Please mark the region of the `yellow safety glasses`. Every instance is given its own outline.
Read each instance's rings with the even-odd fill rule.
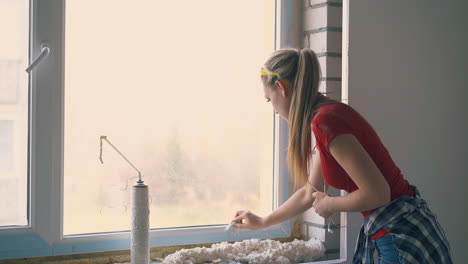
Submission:
[[[274,72],[270,71],[267,69],[262,67],[260,70],[261,77],[262,76],[275,76],[279,78],[277,79],[281,79],[280,75]]]

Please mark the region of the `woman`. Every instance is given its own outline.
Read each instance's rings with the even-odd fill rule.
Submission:
[[[321,75],[319,62],[314,52],[309,49],[283,49],[273,53],[261,70],[261,77],[266,101],[271,102],[276,112],[289,123],[288,165],[297,190],[289,199],[276,210],[266,217],[260,217],[248,211],[238,211],[232,221],[236,223],[235,227],[245,229],[259,229],[280,223],[301,213],[313,206],[317,213],[325,218],[336,212],[361,212],[365,218],[359,237],[353,263],[373,263],[373,251],[377,248],[380,263],[451,263],[449,245],[437,220],[420,197],[417,189],[406,181],[374,130],[361,115],[347,105],[334,101],[318,92]],[[347,195],[340,197],[331,197],[317,190],[323,190],[324,182],[336,188],[347,191]],[[315,137],[315,143],[312,147],[312,137]],[[317,150],[317,155],[311,155]]]

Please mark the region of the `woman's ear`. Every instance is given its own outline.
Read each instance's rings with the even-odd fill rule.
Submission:
[[[283,96],[283,97],[288,98],[289,94],[289,87],[284,83],[278,80],[278,81],[275,82],[275,83]]]

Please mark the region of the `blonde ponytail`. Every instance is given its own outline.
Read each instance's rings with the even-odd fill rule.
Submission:
[[[314,110],[318,100],[318,92],[321,76],[321,72],[319,62],[316,55],[312,50],[308,49],[296,50],[298,49],[284,49],[274,52],[265,64],[266,68],[276,73],[293,85],[290,110],[289,113],[289,144],[287,157],[288,161],[288,165],[296,188],[308,181],[308,163],[310,159],[311,149],[311,123],[313,116]],[[274,76],[265,76],[261,78],[272,88],[279,77]]]

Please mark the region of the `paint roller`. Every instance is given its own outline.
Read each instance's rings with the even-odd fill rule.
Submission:
[[[149,233],[149,202],[148,185],[146,185],[142,179],[141,173],[105,136],[100,136],[100,160],[103,165],[102,152],[103,139],[123,158],[138,172],[138,181],[133,185],[132,192],[132,206],[131,229],[131,264],[149,264],[150,258]]]

